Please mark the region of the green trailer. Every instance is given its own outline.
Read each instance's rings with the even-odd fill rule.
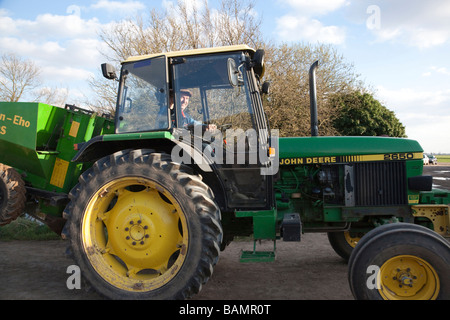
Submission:
[[[35,104],[27,111],[18,112],[20,104],[0,104],[1,163],[14,168],[23,178],[27,191],[39,199],[41,212],[51,212],[65,222],[61,235],[67,242],[84,278],[101,294],[112,299],[184,299],[196,294],[211,276],[220,254],[236,236],[252,236],[254,241],[253,249],[242,253],[241,262],[266,262],[276,259],[276,241],[301,241],[302,233],[327,231],[332,248],[349,263],[349,284],[356,299],[450,299],[450,276],[449,215],[450,191],[432,189],[432,177],[423,176],[422,148],[416,140],[383,137],[319,137],[317,127],[317,105],[315,97],[315,62],[310,70],[311,104],[311,137],[278,138],[276,130],[269,129],[261,97],[268,92],[268,84],[261,82],[264,72],[264,51],[241,45],[236,46],[163,53],[129,58],[123,62],[120,75],[108,64],[101,65],[104,76],[119,83],[114,125],[107,120],[75,110],[62,110]],[[14,129],[28,130],[29,137],[20,141],[14,136],[5,137]],[[273,251],[259,251],[258,241],[273,241]],[[2,195],[4,204],[8,198],[7,190]],[[74,120],[76,116],[84,117],[85,122]],[[11,203],[21,202],[11,196]]]
[[[7,194],[21,199],[20,201],[10,201],[9,208],[0,214],[0,225],[8,223],[22,213],[27,201],[29,213],[47,222],[52,221],[51,226],[55,226],[56,221],[61,217],[62,211],[68,200],[67,195],[77,182],[80,175],[89,165],[71,162],[77,151],[73,147],[78,143],[87,141],[98,135],[114,132],[114,122],[106,117],[101,117],[92,112],[71,105],[61,108],[40,103],[18,103],[0,102],[0,154],[1,172],[3,180],[3,195]],[[2,196],[2,209],[6,204],[7,197]],[[62,220],[57,227],[61,227]]]

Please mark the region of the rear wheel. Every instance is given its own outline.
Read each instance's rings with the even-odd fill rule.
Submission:
[[[25,207],[26,197],[26,192],[25,185],[19,173],[12,167],[0,164],[0,226],[5,225],[14,220],[22,214]]]
[[[450,279],[448,275],[450,271],[450,245],[446,240],[434,232],[422,226],[412,224],[396,223],[379,227],[368,233],[356,247],[349,261],[349,284],[355,299],[415,300],[421,300],[450,299]]]
[[[170,162],[170,156],[163,154],[155,154],[148,150],[137,150],[129,152],[120,152],[99,161],[81,177],[80,182],[70,194],[71,202],[67,207],[65,214],[68,219],[68,223],[65,233],[69,233],[73,254],[85,277],[98,292],[111,299],[185,299],[198,292],[211,275],[219,254],[219,246],[222,234],[219,209],[212,199],[212,191],[196,176],[191,174],[189,168]]]

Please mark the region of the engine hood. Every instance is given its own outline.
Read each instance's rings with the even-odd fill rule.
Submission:
[[[417,141],[409,139],[384,137],[344,137],[339,136],[335,137],[289,137],[279,138],[279,155],[280,159],[291,158],[318,157],[369,155],[404,154],[408,154],[423,153],[423,149]]]

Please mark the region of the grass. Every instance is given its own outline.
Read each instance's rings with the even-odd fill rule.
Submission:
[[[55,240],[62,239],[57,234],[50,230],[48,226],[39,223],[35,221],[29,219],[25,217],[19,217],[19,218],[7,225],[0,227],[0,241],[25,240]]]
[[[438,163],[450,163],[450,155],[436,155],[436,157],[438,161]]]

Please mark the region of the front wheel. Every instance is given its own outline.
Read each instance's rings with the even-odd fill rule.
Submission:
[[[136,150],[129,152],[120,152],[100,160],[80,178],[80,182],[70,194],[71,201],[64,212],[69,222],[64,232],[69,234],[73,255],[87,281],[101,294],[112,299],[185,299],[198,292],[211,275],[219,254],[219,247],[222,237],[222,229],[220,225],[220,212],[213,200],[212,191],[199,178],[190,172],[190,168],[170,162],[169,155],[153,153],[149,150]]]
[[[352,293],[356,299],[413,300],[421,300],[450,299],[450,245],[444,238],[432,231],[419,225],[400,223],[395,223],[378,227],[367,234],[358,244],[353,252],[349,262],[349,282]]]

